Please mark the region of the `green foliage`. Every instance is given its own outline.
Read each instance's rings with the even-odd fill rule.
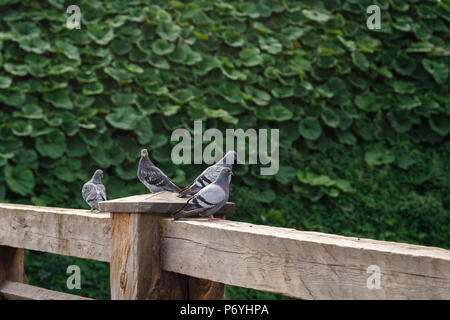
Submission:
[[[205,166],[176,166],[170,161],[170,133],[177,128],[192,128],[194,119],[205,120],[207,128],[280,128],[280,170],[276,176],[260,176],[257,166],[236,166],[231,198],[237,205],[235,219],[340,234],[449,247],[450,164],[449,27],[450,7],[445,2],[395,1],[376,1],[381,9],[381,30],[368,30],[366,24],[368,2],[351,0],[313,1],[270,0],[225,2],[212,0],[178,1],[78,1],[82,14],[81,29],[66,29],[66,1],[0,1],[0,200],[5,201],[68,207],[87,208],[80,195],[81,186],[96,168],[103,168],[109,199],[147,192],[135,177],[140,148],[146,147],[157,164],[180,186],[186,186]],[[231,288],[231,297],[248,294]],[[29,261],[48,259],[34,255]]]

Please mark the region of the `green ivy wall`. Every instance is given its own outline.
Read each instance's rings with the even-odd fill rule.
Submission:
[[[0,0],[0,200],[40,205],[87,208],[80,196],[81,186],[97,167],[106,172],[104,181],[111,199],[147,191],[135,177],[140,148],[148,148],[153,159],[179,186],[186,186],[205,166],[199,165],[175,166],[170,159],[172,131],[178,128],[193,129],[193,120],[204,120],[206,128],[276,128],[280,129],[280,170],[276,176],[260,176],[258,165],[237,165],[230,198],[237,203],[233,219],[340,234],[450,247],[450,148],[449,41],[450,3],[446,1],[365,0],[263,1],[76,1],[82,10],[81,29],[68,30],[66,25],[68,1],[30,1]],[[368,30],[366,7],[376,3],[381,9],[381,30]],[[230,291],[231,297],[259,297],[235,289]]]

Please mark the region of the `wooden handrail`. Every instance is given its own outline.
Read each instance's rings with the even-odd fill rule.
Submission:
[[[21,283],[26,281],[23,275],[23,248],[107,262],[111,264],[111,295],[113,299],[221,299],[224,295],[224,284],[256,289],[304,299],[450,299],[450,251],[445,249],[301,231],[225,220],[215,222],[197,218],[174,221],[165,213],[151,213],[145,212],[152,204],[136,205],[145,195],[119,200],[120,212],[104,213],[95,213],[85,210],[54,208],[0,203],[0,296],[21,298],[40,299],[46,296],[64,299],[64,294],[60,295]],[[368,286],[371,267],[380,268],[379,289]],[[114,209],[114,200],[105,205],[110,209]],[[158,203],[156,207],[164,209],[163,203]],[[127,204],[132,212],[127,214]],[[232,211],[232,203],[227,210]]]
[[[266,226],[226,220],[209,222],[205,219],[193,219],[182,221],[164,219],[160,221],[162,242],[162,261],[164,270],[207,279],[231,285],[278,293],[289,296],[306,299],[450,299],[450,251],[445,249],[349,237]],[[367,280],[373,273],[367,271],[370,266],[380,267],[380,284],[379,289],[367,287]]]

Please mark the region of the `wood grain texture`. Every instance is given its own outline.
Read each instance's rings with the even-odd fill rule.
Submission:
[[[65,293],[50,290],[21,283],[12,281],[3,281],[0,285],[0,296],[7,300],[93,300],[93,299]]]
[[[47,252],[57,254],[108,262],[110,258],[109,254],[110,232],[110,213],[92,213],[87,210],[68,209],[8,204],[0,204],[0,245]]]
[[[0,282],[4,280],[9,280],[19,282],[26,282],[28,281],[25,275],[24,266],[24,249],[10,247],[4,246],[0,246]]]
[[[189,295],[189,300],[221,300],[225,299],[225,285],[222,283],[212,281],[205,279],[201,279],[193,277],[188,277]]]
[[[124,213],[112,213],[112,223],[111,256],[110,268],[111,300],[137,300],[170,299],[187,299],[187,288],[186,277],[180,274],[173,273],[162,270],[160,264],[160,241],[159,220],[163,215],[154,214],[154,215]]]
[[[450,251],[438,248],[339,236],[313,232],[306,232],[283,228],[278,228],[224,220],[210,222],[205,219],[195,219],[175,221],[163,218],[160,222],[161,227],[162,265],[164,270],[180,273],[190,276],[242,287],[257,289],[305,299],[450,299]],[[373,274],[366,271],[372,264],[380,267],[380,288],[370,290],[367,286],[367,280]]]
[[[153,194],[138,195],[117,199],[100,202],[99,205],[100,211],[110,212],[135,213],[149,213],[170,214],[183,207],[188,199],[186,198],[179,198],[176,193],[165,191],[164,191]],[[234,203],[229,202],[217,213],[228,214],[234,212]]]

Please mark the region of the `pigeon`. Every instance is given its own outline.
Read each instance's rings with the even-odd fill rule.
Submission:
[[[174,220],[178,220],[179,218],[186,217],[197,214],[204,216],[208,216],[210,220],[219,220],[218,218],[214,218],[212,215],[222,208],[228,200],[229,196],[229,184],[231,179],[232,171],[230,168],[222,168],[216,180],[202,189],[186,202],[186,204],[180,209],[174,212]]]
[[[181,190],[178,196],[180,197],[184,197],[196,194],[198,192],[205,187],[211,183],[216,180],[220,173],[223,168],[228,168],[231,170],[233,164],[237,158],[237,153],[234,151],[229,151],[225,156],[214,165],[211,166],[204,170],[190,185],[185,188]],[[230,177],[231,180],[231,174]]]
[[[99,210],[98,202],[107,200],[106,190],[104,185],[102,184],[101,180],[103,177],[103,170],[96,170],[92,178],[82,186],[82,197],[88,204],[91,208],[91,211],[95,210]]]
[[[153,193],[164,191],[168,191],[176,193],[180,192],[180,188],[170,181],[170,179],[158,168],[153,164],[149,157],[147,149],[141,149],[141,158],[139,164],[137,175],[140,181]]]

